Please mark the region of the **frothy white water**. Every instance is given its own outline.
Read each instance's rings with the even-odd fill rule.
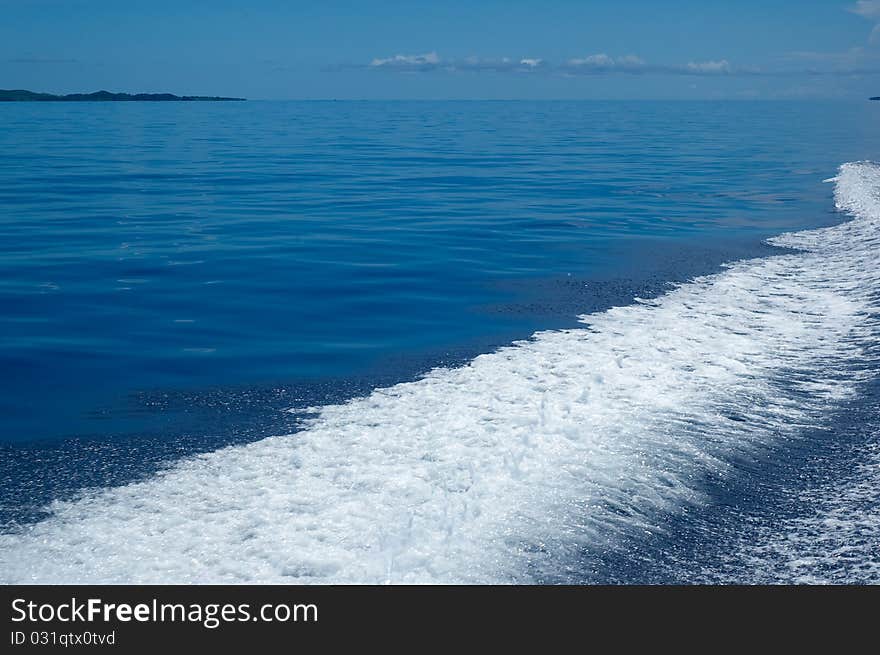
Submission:
[[[836,181],[836,203],[854,219],[835,227],[780,236],[774,242],[803,250],[731,265],[719,274],[698,278],[657,299],[584,317],[585,328],[541,333],[455,369],[436,369],[418,381],[377,390],[367,397],[323,408],[304,431],[187,459],[146,481],[96,492],[72,502],[55,502],[50,519],[0,537],[0,574],[5,582],[523,582],[579,578],[578,559],[584,548],[614,548],[622,539],[657,532],[664,515],[707,502],[700,490],[705,477],[729,475],[739,458],[752,456],[821,422],[827,409],[851,394],[871,371],[862,365],[865,344],[875,337],[878,293],[877,230],[880,219],[880,168],[870,163],[844,164]]]
[[[730,543],[713,570],[701,575],[701,582],[717,583],[742,582],[742,570],[749,570],[748,583],[822,584],[880,584],[880,442],[875,441],[867,446],[864,453],[854,453],[862,459],[846,474],[808,489],[790,490],[798,511],[794,515],[764,521]]]

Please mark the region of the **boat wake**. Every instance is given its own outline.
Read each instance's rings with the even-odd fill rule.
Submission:
[[[880,167],[867,161],[843,165],[835,181],[835,203],[853,219],[830,228],[781,235],[771,242],[792,249],[775,256],[731,264],[720,273],[695,279],[658,298],[582,317],[584,328],[542,332],[458,367],[435,369],[416,381],[385,388],[346,403],[319,408],[302,431],[185,459],[146,481],[86,493],[77,500],[53,503],[49,519],[0,536],[0,574],[5,582],[96,583],[274,582],[311,583],[535,582],[584,581],[583,552],[622,549],[634,539],[655,539],[664,531],[664,518],[712,505],[706,482],[739,475],[741,464],[761,458],[821,425],[836,407],[855,396],[878,369],[868,350],[878,334]]]

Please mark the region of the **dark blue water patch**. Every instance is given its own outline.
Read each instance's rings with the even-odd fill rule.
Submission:
[[[631,304],[634,298],[655,298],[671,290],[677,285],[700,276],[719,272],[722,265],[745,259],[772,256],[792,252],[760,241],[731,238],[722,245],[718,244],[671,241],[636,241],[626,244],[624,253],[613,252],[618,260],[611,270],[616,274],[611,278],[581,278],[569,275],[561,278],[517,280],[500,282],[497,286],[506,292],[515,294],[515,300],[484,305],[481,311],[540,317],[540,325],[556,329],[578,326],[577,317],[602,311],[611,307]]]

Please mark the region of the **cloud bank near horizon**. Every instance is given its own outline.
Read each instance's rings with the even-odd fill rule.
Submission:
[[[637,55],[613,56],[603,52],[556,62],[534,56],[489,58],[472,57],[460,58],[443,58],[435,50],[421,54],[399,54],[374,58],[367,64],[340,65],[325,69],[331,71],[350,70],[354,69],[398,73],[452,73],[483,72],[525,74],[543,73],[564,76],[615,75],[665,75],[707,77],[740,76],[833,75],[869,75],[880,74],[880,61],[869,61],[865,56],[832,59],[806,56],[814,53],[790,53],[788,60],[814,61],[816,65],[765,69],[733,65],[728,59],[693,60],[683,64],[654,64]]]
[[[693,61],[683,65],[652,65],[637,55],[611,56],[605,53],[598,53],[578,58],[572,58],[560,63],[553,63],[538,57],[512,57],[490,58],[470,57],[458,59],[441,58],[435,50],[422,54],[398,54],[391,56],[374,58],[369,64],[341,67],[398,72],[478,72],[482,71],[497,72],[530,73],[541,71],[569,75],[582,75],[615,73],[636,75],[654,73],[684,75],[708,75],[751,74],[755,71],[734,68],[727,60]]]

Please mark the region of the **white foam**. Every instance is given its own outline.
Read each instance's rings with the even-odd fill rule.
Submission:
[[[880,505],[880,441],[868,445],[863,452],[852,453],[862,459],[847,475],[826,481],[816,487],[789,491],[798,512],[791,516],[763,521],[752,527],[740,538],[733,540],[712,571],[704,572],[705,582],[718,583],[741,582],[744,569],[748,571],[749,583],[824,584],[880,584],[880,515],[877,510]]]
[[[375,391],[367,397],[323,408],[304,431],[186,459],[145,482],[94,492],[74,502],[55,502],[49,519],[0,537],[0,574],[5,582],[521,582],[578,579],[578,556],[584,548],[615,548],[621,538],[660,531],[663,516],[706,501],[700,490],[705,476],[728,476],[739,458],[752,456],[821,422],[827,408],[856,392],[859,380],[874,373],[861,365],[865,344],[876,336],[878,196],[880,169],[871,163],[844,164],[836,181],[837,204],[855,219],[835,227],[780,236],[774,242],[803,250],[732,265],[719,274],[698,278],[657,299],[584,317],[585,328],[537,333],[532,339],[477,358],[462,368],[434,370],[421,380]]]

